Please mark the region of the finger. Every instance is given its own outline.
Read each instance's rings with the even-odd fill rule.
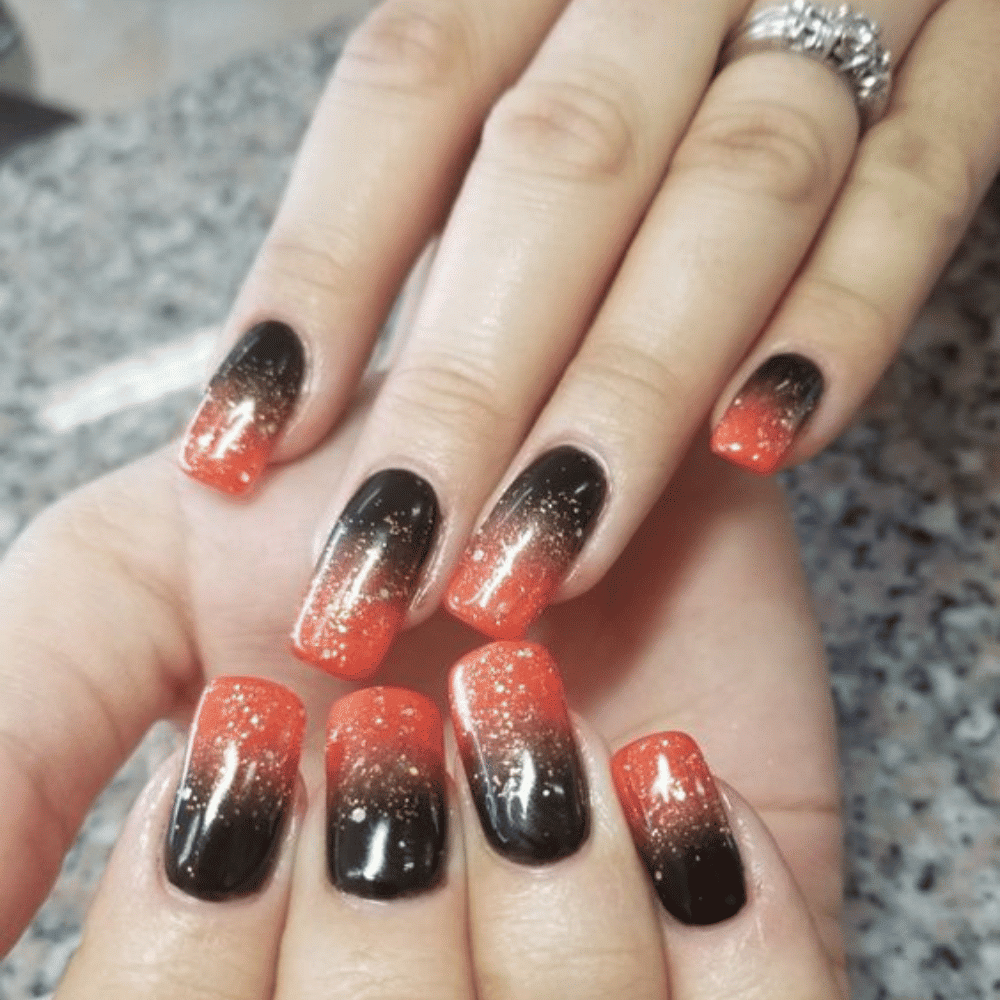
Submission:
[[[719,771],[739,784],[764,816],[811,907],[832,957],[844,954],[840,924],[843,890],[840,870],[841,832],[835,730],[824,652],[785,499],[775,481],[752,476],[710,455],[704,438],[696,442],[659,503],[604,580],[584,596],[549,610],[535,630],[565,665],[571,698],[612,745],[619,745],[644,732],[679,728],[694,734]],[[775,761],[796,761],[792,768],[770,766]]]
[[[577,340],[650,197],[702,86],[711,74],[726,19],[725,4],[703,5],[681,16],[678,5],[642,0],[627,17],[614,0],[588,0],[570,4],[517,85],[496,105],[442,240],[410,337],[375,406],[332,507],[331,521],[360,499],[372,476],[394,467],[411,470],[439,500],[440,529],[414,618],[430,613],[472,521]],[[343,647],[341,637],[361,614],[373,616],[371,594],[357,591],[356,562],[331,545],[321,563],[292,638],[299,657],[331,671],[364,677],[378,666],[377,649]],[[363,625],[370,635],[379,630],[383,651],[404,617],[430,552],[427,548],[399,574],[391,565],[393,554],[380,555],[382,574],[400,577],[380,604],[395,606],[391,621]]]
[[[58,993],[62,999],[189,996],[235,1000],[265,1000],[273,995],[274,973],[291,880],[299,754],[305,721],[303,706],[293,693],[272,682],[248,678],[218,678],[207,687],[195,719],[179,783],[175,762],[149,786],[137,804],[114,853],[90,913],[82,940]]]
[[[655,915],[607,780],[607,758],[600,744],[575,725],[568,714],[557,668],[544,647],[518,642],[497,642],[470,653],[454,666],[450,680],[452,715],[465,777],[460,798],[465,831],[471,932],[479,996],[484,1000],[565,996],[580,1000],[610,996],[666,997],[665,971]]]
[[[730,3],[690,5],[641,0],[624,17],[618,0],[580,0],[569,5],[519,82],[496,105],[446,229],[410,337],[376,404],[331,507],[330,524],[360,498],[371,478],[396,467],[412,471],[438,498],[441,525],[413,619],[430,614],[472,522],[576,343],[661,176],[668,157],[713,69]],[[386,599],[358,591],[357,563],[332,546],[321,562],[292,639],[299,657],[331,671],[364,677],[377,667],[376,649],[343,647],[341,637],[363,614],[387,619],[362,626],[372,634],[378,629],[383,651],[405,615],[420,579],[416,560],[397,572],[391,553],[380,555],[376,584],[389,574],[399,578]],[[430,557],[430,549],[420,552],[420,565]]]
[[[661,925],[670,979],[670,996],[678,1000],[708,1000],[782,996],[833,1000],[845,995],[823,949],[802,896],[768,832],[744,801],[719,789],[695,741],[682,732],[665,732],[642,738],[617,751],[612,761],[612,777],[639,856],[661,906]]]
[[[0,954],[12,945],[46,894],[90,804],[155,719],[175,712],[192,698],[201,679],[176,589],[179,581],[177,519],[162,485],[172,479],[172,470],[153,459],[77,493],[41,516],[11,549],[0,568],[0,770],[0,794],[7,805],[0,829],[0,854],[32,863],[0,865]]]
[[[1000,120],[993,109],[1000,82],[995,39],[1000,36],[1000,12],[995,4],[974,0],[950,0],[931,16],[900,68],[888,116],[864,137],[847,183],[810,256],[763,335],[722,394],[715,408],[712,447],[719,455],[762,474],[811,456],[837,435],[873,387],[894,354],[905,331],[958,242],[1000,163]]]
[[[857,116],[848,90],[828,68],[792,53],[764,53],[744,57],[726,67],[709,87],[588,334],[526,440],[488,514],[462,556],[445,598],[450,611],[492,637],[519,636],[550,600],[574,596],[589,588],[608,570],[663,489],[722,385],[760,328],[809,247],[846,170],[855,146]],[[591,476],[531,485],[531,479],[557,448],[569,445],[594,458],[608,480],[607,499],[583,551],[574,490]],[[904,45],[916,11],[899,10],[892,19],[892,37]]]
[[[222,349],[231,351],[211,381],[182,446],[181,466],[199,481],[230,494],[244,494],[257,484],[272,456],[283,461],[305,453],[323,437],[350,398],[374,338],[412,262],[442,217],[491,101],[525,63],[564,0],[390,0],[376,10],[347,43],[305,139],[278,215],[226,324]]]
[[[293,892],[280,959],[276,997],[329,998],[368,996],[389,1000],[413,997],[472,998],[471,978],[466,937],[465,880],[460,832],[451,820],[444,768],[442,725],[436,706],[421,695],[397,688],[369,688],[340,699],[330,711],[327,749],[327,795],[315,795],[300,839]]]

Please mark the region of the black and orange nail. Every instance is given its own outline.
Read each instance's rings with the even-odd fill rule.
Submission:
[[[501,639],[519,639],[548,604],[586,540],[603,505],[607,487],[605,475],[595,459],[573,446],[561,446],[542,455],[511,484],[469,543],[450,582],[445,599],[448,611],[464,622],[491,637]]]
[[[200,482],[230,495],[241,495],[252,489],[266,469],[272,451],[298,400],[305,370],[305,353],[301,340],[290,327],[278,321],[265,321],[251,328],[231,350],[212,378],[184,438],[180,458],[181,469]]]
[[[435,492],[425,480],[408,470],[388,469],[375,474],[364,483],[348,503],[328,539],[292,633],[292,649],[299,658],[342,678],[359,679],[370,676],[383,658],[405,618],[421,568],[431,548],[439,514]]]
[[[436,706],[425,697],[403,688],[373,687],[354,692],[334,704],[329,717],[326,755],[327,777],[327,859],[330,882],[343,891],[369,899],[390,899],[432,889],[442,878],[445,854],[447,821],[442,720]]]
[[[679,732],[664,732],[639,739],[616,752],[611,763],[612,778],[637,850],[649,873],[658,896],[667,911],[685,924],[710,925],[734,916],[746,902],[743,866],[719,792],[698,746],[689,735]]]
[[[715,454],[735,464],[762,475],[769,475],[777,469],[790,450],[799,432],[818,404],[824,387],[822,374],[816,365],[805,357],[794,354],[782,354],[769,358],[751,376],[733,400],[711,434],[711,448]]]
[[[590,819],[589,798],[586,778],[566,705],[561,677],[553,659],[544,646],[501,640],[468,653],[453,667],[450,679],[450,704],[457,742],[471,792],[486,837],[497,852],[514,861],[527,864],[557,861],[574,853],[588,837]]]
[[[203,900],[220,901],[251,894],[262,886],[272,872],[294,797],[305,721],[304,705],[291,691],[265,679],[246,677],[223,677],[213,680],[205,690],[193,723],[182,773],[168,827],[165,848],[165,869],[168,880],[186,893]]]

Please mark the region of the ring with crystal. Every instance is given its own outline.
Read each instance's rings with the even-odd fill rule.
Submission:
[[[877,24],[862,14],[852,12],[847,5],[833,8],[804,0],[791,0],[787,3],[765,8],[749,19],[731,36],[722,52],[720,67],[745,55],[763,51],[794,52],[816,60],[831,68],[848,86],[856,103],[863,127],[868,127],[880,117],[887,103],[891,82],[891,56],[880,40],[880,30]]]

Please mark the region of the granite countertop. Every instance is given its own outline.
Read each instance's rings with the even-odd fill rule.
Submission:
[[[1000,997],[1000,636],[996,606],[1000,499],[1000,194],[995,187],[951,267],[916,324],[901,357],[855,425],[823,456],[785,476],[825,630],[840,728],[847,820],[847,929],[856,998]],[[1,549],[39,509],[67,490],[158,445],[178,430],[196,399],[190,390],[93,421],[57,426],[48,418],[53,390],[117,360],[173,344],[221,320],[273,214],[295,148],[343,37],[343,26],[334,25],[315,37],[236,62],[125,115],[87,123],[0,163],[0,519]],[[30,930],[0,968],[0,1000],[48,995],[78,939],[81,916],[128,804],[174,737],[157,728],[101,798],[68,857],[61,880]]]

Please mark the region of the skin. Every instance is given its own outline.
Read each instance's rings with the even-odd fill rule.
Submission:
[[[996,5],[980,0],[869,4],[900,64],[891,109],[861,141],[849,96],[824,68],[782,55],[755,55],[710,77],[724,35],[748,13],[743,2],[703,4],[691,25],[670,5],[605,1],[470,3],[387,3],[355,35],[315,119],[279,217],[227,325],[225,348],[256,320],[279,317],[301,331],[312,365],[302,401],[273,459],[309,456],[267,480],[253,504],[239,507],[181,480],[162,454],[64,500],[19,541],[0,574],[0,787],[10,808],[0,838],[6,856],[38,859],[0,872],[1,944],[8,948],[42,898],[90,801],[154,718],[187,715],[206,676],[257,669],[302,691],[315,720],[343,687],[291,660],[284,643],[316,544],[361,479],[389,463],[416,466],[439,489],[447,522],[410,621],[431,616],[469,529],[526,461],[568,437],[598,454],[611,473],[611,500],[601,524],[558,597],[586,596],[553,610],[537,628],[566,670],[599,818],[590,845],[573,861],[530,880],[501,866],[481,843],[458,770],[453,870],[442,892],[387,913],[379,929],[387,943],[413,942],[391,962],[372,950],[365,916],[319,890],[317,732],[304,764],[305,789],[275,878],[246,906],[205,911],[164,891],[155,853],[175,774],[151,786],[126,833],[63,995],[263,995],[328,991],[330,978],[390,996],[402,982],[446,995],[524,996],[556,968],[582,996],[605,926],[532,920],[532,914],[591,913],[610,879],[622,886],[608,961],[599,963],[601,993],[640,981],[640,994],[691,998],[747,995],[836,995],[839,830],[831,718],[822,658],[788,528],[771,490],[704,460],[704,441],[662,494],[707,413],[716,421],[760,360],[780,350],[808,353],[825,372],[828,395],[786,461],[806,457],[835,435],[878,375],[997,167]],[[649,901],[606,779],[606,751],[643,732],[670,727],[692,731],[717,772],[740,787],[775,839],[735,795],[726,800],[754,888],[744,913],[707,933],[676,927]],[[393,369],[371,412],[323,443],[351,396],[372,339],[406,270],[449,215]],[[396,646],[382,678],[442,696],[444,666],[476,640],[437,616]],[[321,924],[344,947],[324,956],[313,933]],[[261,946],[246,960],[248,934]],[[540,926],[555,935],[539,949]]]
[[[298,806],[273,877],[259,894],[237,902],[209,905],[186,897],[165,885],[159,851],[180,762],[171,762],[138,804],[113,861],[61,996],[178,995],[270,996],[274,980],[280,995],[355,995],[362,987],[378,994],[511,997],[546,996],[557,979],[576,997],[635,987],[636,995],[693,998],[733,996],[757,983],[795,995],[836,996],[841,974],[839,797],[830,701],[822,652],[786,515],[775,489],[697,451],[613,573],[585,597],[552,610],[536,631],[562,666],[591,788],[594,827],[585,847],[564,862],[540,870],[514,866],[493,854],[482,836],[459,765],[451,759],[453,819],[447,879],[437,892],[391,904],[364,904],[329,889],[323,869],[322,724],[331,700],[348,688],[287,653],[287,625],[306,582],[311,518],[319,510],[364,418],[363,408],[313,454],[276,474],[252,504],[233,504],[188,482],[162,452],[73,494],[42,517],[17,543],[0,571],[0,680],[7,695],[0,710],[0,786],[11,809],[0,831],[5,856],[35,858],[32,866],[3,866],[0,899],[6,948],[37,907],[90,801],[155,717],[187,715],[207,675],[256,672],[288,684],[305,699],[310,719]],[[658,908],[635,854],[608,777],[608,753],[639,735],[670,727],[694,734],[715,773],[742,791],[725,798],[748,873],[751,900],[736,918],[709,929],[684,928]],[[442,705],[447,666],[482,640],[441,615],[403,636],[384,667],[384,681],[425,691]]]
[[[227,322],[219,357],[253,324],[272,317],[291,324],[304,340],[309,366],[302,396],[271,457],[277,463],[303,455],[322,440],[350,400],[374,337],[412,263],[435,235],[439,237],[386,386],[313,527],[321,541],[361,482],[384,467],[412,468],[434,487],[446,517],[407,617],[412,626],[434,613],[467,540],[517,473],[549,448],[569,443],[592,452],[608,473],[612,491],[598,524],[553,599],[578,597],[608,573],[658,499],[700,426],[717,424],[750,375],[774,354],[797,353],[816,364],[826,386],[818,405],[776,467],[811,457],[839,432],[876,382],[1000,163],[1000,121],[993,98],[1000,85],[994,47],[1000,12],[989,0],[868,0],[863,10],[880,25],[895,68],[891,101],[882,119],[862,134],[850,92],[829,69],[799,56],[766,52],[738,59],[713,76],[724,37],[757,8],[735,0],[688,5],[660,0],[389,0],[351,36],[305,140],[278,216]]]

